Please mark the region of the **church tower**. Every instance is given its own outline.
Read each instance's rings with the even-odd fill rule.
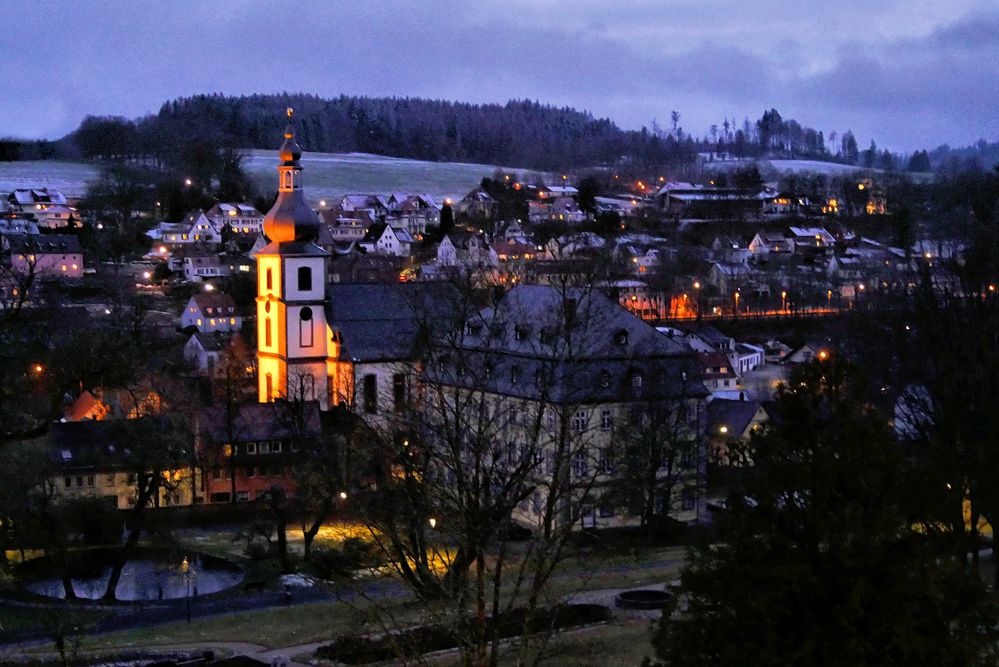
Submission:
[[[270,243],[257,253],[258,294],[257,299],[258,401],[269,402],[282,398],[293,399],[318,400],[322,410],[329,409],[329,391],[327,385],[328,332],[325,314],[325,282],[327,253],[315,244],[320,225],[318,217],[305,200],[301,183],[301,149],[296,142],[292,121],[293,111],[290,107],[287,112],[289,119],[280,153],[278,197],[263,222],[264,233]]]

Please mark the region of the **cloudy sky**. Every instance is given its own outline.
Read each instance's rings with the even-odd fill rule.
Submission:
[[[284,0],[0,0],[0,83],[0,136],[55,138],[73,129],[86,114],[139,115],[154,112],[169,98],[207,92],[241,93],[299,91],[320,94],[406,95],[483,102],[527,98],[584,109],[636,129],[655,120],[666,126],[672,109],[679,110],[684,130],[701,136],[725,117],[757,119],[767,107],[826,132],[852,129],[863,146],[874,138],[880,146],[900,150],[999,139],[999,4],[994,0],[797,0],[793,3],[757,0],[513,0],[481,2],[470,0]]]

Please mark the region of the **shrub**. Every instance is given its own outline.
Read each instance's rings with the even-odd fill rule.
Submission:
[[[343,635],[330,644],[319,647],[316,651],[317,657],[347,664],[363,664],[401,658],[410,658],[432,652],[458,647],[459,641],[453,630],[441,625],[427,625],[374,637]],[[606,621],[611,618],[611,611],[605,606],[589,604],[561,605],[537,611],[527,629],[530,634]],[[519,636],[524,630],[526,611],[521,608],[502,615],[496,620],[488,620],[487,633],[492,633],[493,623],[498,624],[498,634],[501,639]]]

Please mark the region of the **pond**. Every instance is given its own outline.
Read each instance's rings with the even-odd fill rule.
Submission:
[[[123,569],[116,591],[116,599],[125,601],[178,599],[215,593],[237,585],[244,578],[241,569],[229,561],[199,553],[183,553],[165,550],[142,549],[136,552],[135,557],[127,562]],[[77,597],[83,599],[98,599],[103,597],[111,575],[115,552],[111,550],[92,550],[72,553],[70,570],[73,589]],[[25,564],[25,588],[35,594],[56,598],[65,598],[64,585],[51,560],[44,558]]]

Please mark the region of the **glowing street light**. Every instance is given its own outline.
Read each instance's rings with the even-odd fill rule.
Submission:
[[[328,205],[327,204],[326,200],[320,200],[319,204],[320,206],[320,208],[324,208]]]
[[[341,491],[339,494],[340,499],[342,500],[346,500],[348,496],[348,495],[345,491]]]
[[[33,369],[36,374],[40,374],[44,371],[44,367],[40,364],[36,364]]]
[[[206,283],[204,287],[204,291],[209,292],[210,292],[214,291],[214,287],[215,286],[210,283]]]
[[[437,525],[437,519],[432,517],[431,517],[428,522],[431,528],[435,529]]]
[[[143,278],[146,280],[149,280],[152,276],[151,272],[147,271],[146,270],[143,274]]]
[[[184,182],[185,186],[190,187],[194,184],[191,178],[185,178]]]

